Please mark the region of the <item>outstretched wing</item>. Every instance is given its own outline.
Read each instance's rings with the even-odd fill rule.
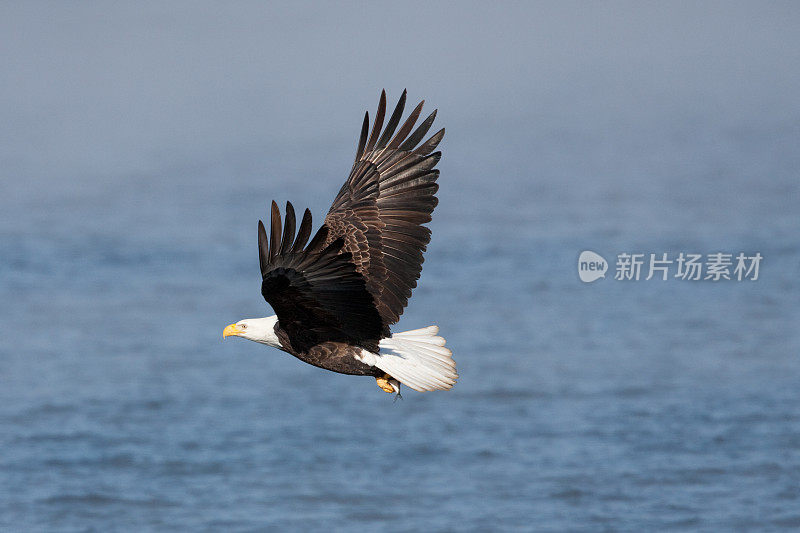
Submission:
[[[341,251],[343,239],[329,239],[329,229],[323,225],[311,241],[306,245],[311,233],[312,218],[309,209],[305,211],[295,239],[295,213],[291,203],[287,203],[285,224],[283,230],[278,205],[272,201],[271,226],[269,241],[263,223],[259,221],[258,234],[260,266],[263,279],[262,294],[275,311],[281,328],[288,334],[294,349],[303,351],[323,341],[336,341],[359,345],[374,342],[381,338],[384,327],[371,295],[366,288],[364,279],[352,263],[351,253]]]
[[[365,277],[367,290],[374,296],[378,311],[385,325],[396,323],[403,311],[421,273],[424,252],[430,240],[430,230],[423,225],[431,220],[431,215],[438,202],[436,196],[439,171],[434,168],[441,156],[441,152],[432,153],[444,135],[444,128],[419,145],[431,127],[436,115],[435,109],[412,134],[411,132],[423,108],[424,100],[416,107],[396,133],[405,106],[405,90],[382,133],[386,107],[386,96],[383,90],[371,134],[369,130],[369,115],[365,115],[355,161],[349,177],[339,192],[325,220],[329,232],[326,243],[344,239],[343,253],[349,253],[357,271]]]

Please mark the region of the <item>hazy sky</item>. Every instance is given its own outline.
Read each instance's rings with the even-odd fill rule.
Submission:
[[[441,118],[453,131],[471,131],[473,145],[502,150],[504,132],[513,131],[512,146],[523,146],[526,127],[536,136],[538,124],[564,124],[570,127],[634,129],[678,116],[683,120],[730,122],[734,127],[752,120],[797,122],[800,86],[800,6],[795,3],[594,3],[497,3],[437,2],[380,4],[141,2],[130,3],[3,2],[0,14],[0,178],[58,180],[70,176],[102,180],[110,174],[157,172],[176,166],[198,166],[272,150],[302,157],[301,142],[351,155],[362,112],[375,107],[380,88],[387,87],[392,100],[406,86],[412,100],[424,98],[442,110]]]

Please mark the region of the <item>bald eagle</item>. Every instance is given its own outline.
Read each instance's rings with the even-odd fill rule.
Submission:
[[[343,374],[373,376],[382,391],[399,394],[401,383],[417,391],[449,390],[458,377],[452,355],[435,326],[392,334],[389,327],[398,321],[420,276],[424,254],[432,232],[425,226],[438,202],[436,195],[439,170],[435,169],[442,152],[434,151],[444,135],[444,128],[420,144],[435,120],[436,109],[411,133],[425,102],[420,102],[398,130],[406,99],[405,90],[383,131],[387,97],[383,90],[371,132],[366,112],[352,170],[311,242],[312,216],[307,208],[296,232],[296,211],[288,201],[283,224],[277,203],[272,202],[269,235],[260,220],[258,224],[258,244],[263,296],[275,312],[275,316],[242,320],[224,328],[223,337],[236,336],[278,348],[312,365]]]

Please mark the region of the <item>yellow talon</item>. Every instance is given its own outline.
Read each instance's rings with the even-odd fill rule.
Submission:
[[[394,393],[395,391],[394,387],[390,384],[389,380],[394,378],[387,374],[385,374],[381,377],[376,377],[377,384],[384,392],[389,393]]]

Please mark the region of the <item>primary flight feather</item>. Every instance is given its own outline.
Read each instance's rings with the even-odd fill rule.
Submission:
[[[371,131],[368,112],[364,120],[353,166],[316,235],[311,239],[312,216],[306,208],[298,227],[294,206],[287,202],[283,223],[278,205],[272,201],[269,234],[261,220],[258,224],[258,246],[262,282],[261,293],[277,314],[269,317],[243,320],[225,327],[223,336],[234,335],[279,348],[314,366],[345,374],[373,376],[383,391],[400,393],[400,382],[417,391],[450,389],[458,377],[452,356],[436,326],[392,334],[389,327],[400,319],[422,270],[423,254],[432,234],[424,224],[429,222],[437,201],[439,171],[434,168],[442,154],[434,151],[444,135],[444,128],[420,144],[434,122],[436,110],[414,129],[425,101],[419,103],[399,128],[406,100],[405,90],[384,129],[387,96],[383,90]]]

